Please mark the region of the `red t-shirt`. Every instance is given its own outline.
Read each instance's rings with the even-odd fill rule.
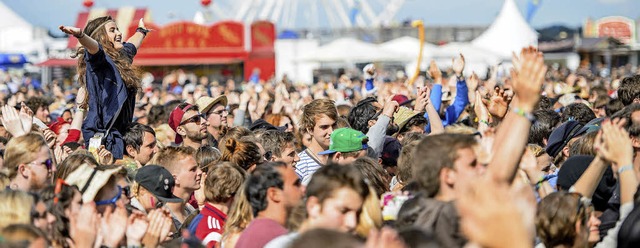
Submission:
[[[220,242],[224,231],[224,226],[227,215],[221,211],[210,204],[205,202],[205,205],[199,215],[203,215],[198,224],[195,232],[195,236],[207,247],[212,248],[216,246],[217,242]]]
[[[252,221],[242,233],[239,238],[236,244],[236,248],[262,248],[268,243],[275,238],[288,233],[287,229],[274,220],[267,218],[257,218]]]

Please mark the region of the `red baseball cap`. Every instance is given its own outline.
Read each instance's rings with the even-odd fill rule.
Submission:
[[[187,104],[183,109],[179,108],[179,106],[175,106],[177,107],[171,112],[168,122],[169,126],[176,132],[175,141],[176,144],[180,144],[183,140],[181,136],[177,133],[177,127],[179,126],[186,111],[187,111],[194,106],[190,104]]]

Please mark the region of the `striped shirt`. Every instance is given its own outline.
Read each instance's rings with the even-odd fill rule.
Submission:
[[[305,150],[298,154],[301,161],[297,162],[295,171],[299,178],[304,182],[309,182],[312,175],[316,171],[322,166],[319,161],[316,160],[310,153],[309,149],[305,149]]]

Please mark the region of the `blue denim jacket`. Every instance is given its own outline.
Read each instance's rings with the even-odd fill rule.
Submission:
[[[83,120],[82,132],[87,148],[91,138],[98,132],[106,133],[113,118],[116,118],[114,123],[103,143],[107,150],[111,151],[115,159],[122,159],[124,151],[124,144],[122,135],[126,127],[132,122],[135,103],[136,89],[127,89],[113,60],[105,52],[101,45],[98,52],[92,55],[85,51],[86,75],[86,87],[89,98],[89,107],[86,118]],[[137,52],[136,47],[130,43],[124,43],[123,51],[126,55],[128,59],[132,61]],[[120,107],[122,108],[117,116],[116,115]]]

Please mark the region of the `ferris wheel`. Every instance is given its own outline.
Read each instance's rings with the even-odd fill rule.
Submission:
[[[195,22],[203,24],[221,20],[233,20],[248,23],[258,20],[268,20],[274,23],[280,29],[318,28],[323,27],[337,28],[370,27],[390,24],[406,0],[216,0],[205,6],[205,10],[197,12],[194,18]]]

